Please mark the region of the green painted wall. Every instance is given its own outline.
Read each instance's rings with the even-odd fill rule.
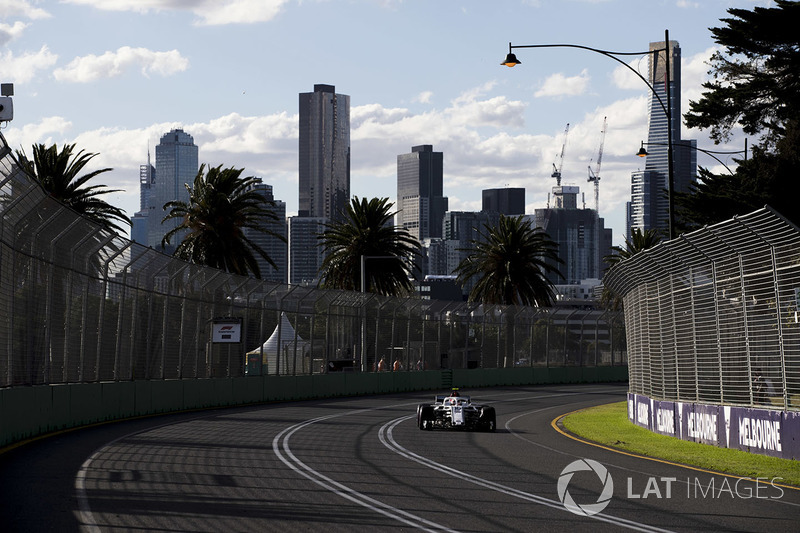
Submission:
[[[385,373],[342,373],[305,376],[259,376],[194,380],[117,382],[37,386],[0,389],[0,447],[52,432],[99,422],[178,411],[269,402],[445,389],[450,386],[468,388],[541,384],[628,381],[627,366],[610,367],[519,368]]]

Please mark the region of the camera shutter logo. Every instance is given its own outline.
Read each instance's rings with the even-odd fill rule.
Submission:
[[[613,494],[613,481],[610,474],[604,466],[598,462],[590,459],[580,459],[571,463],[562,471],[557,484],[557,490],[559,498],[566,509],[575,514],[582,516],[591,516],[601,512],[608,505]],[[598,477],[603,484],[603,489],[596,503],[588,504],[577,504],[567,490],[569,484],[574,474],[580,471],[593,471]]]

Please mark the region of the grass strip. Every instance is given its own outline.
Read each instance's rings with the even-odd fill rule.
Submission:
[[[624,401],[586,409],[567,415],[562,422],[565,429],[581,438],[614,448],[644,456],[656,458],[709,470],[743,477],[772,479],[778,477],[783,478],[775,482],[786,485],[800,486],[800,461],[772,457],[682,440],[677,438],[656,434],[629,421],[627,417],[627,402]]]

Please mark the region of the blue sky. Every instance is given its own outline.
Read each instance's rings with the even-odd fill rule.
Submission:
[[[96,165],[115,169],[97,181],[122,191],[106,198],[132,215],[139,208],[138,169],[164,132],[182,126],[198,143],[201,163],[239,167],[271,184],[291,215],[297,208],[298,93],[312,91],[315,83],[331,84],[351,98],[351,194],[361,196],[396,197],[396,156],[421,143],[444,153],[445,193],[453,210],[480,210],[482,188],[510,186],[526,188],[527,213],[544,206],[554,182],[549,173],[561,150],[566,124],[571,124],[563,164],[563,183],[579,185],[590,208],[594,191],[587,185],[588,165],[596,163],[604,115],[607,122],[600,186],[600,213],[614,232],[615,243],[621,243],[631,173],[644,163],[634,155],[646,133],[648,88],[619,64],[599,54],[573,48],[517,50],[521,65],[512,69],[500,66],[510,44],[570,43],[619,52],[647,51],[649,42],[663,40],[665,28],[682,49],[682,112],[687,112],[689,99],[698,100],[715,44],[707,28],[721,26],[728,9],[772,5],[764,0],[522,0],[518,1],[372,0],[0,0],[0,83],[15,83],[14,120],[1,131],[11,146],[28,150],[33,143],[72,143],[98,155]],[[742,150],[745,140],[738,131],[728,146],[714,146],[705,132],[684,129],[683,138],[697,138],[701,149]],[[646,57],[625,59],[645,73]],[[701,154],[700,165],[721,169]]]

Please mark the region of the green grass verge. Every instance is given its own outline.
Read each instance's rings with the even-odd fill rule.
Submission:
[[[784,479],[778,483],[800,487],[800,461],[776,458],[687,441],[672,437],[657,434],[630,422],[627,417],[627,403],[625,401],[586,409],[567,415],[563,420],[563,426],[570,432],[582,438],[610,447],[637,454],[733,475],[754,478],[758,477],[771,479],[777,477]]]

